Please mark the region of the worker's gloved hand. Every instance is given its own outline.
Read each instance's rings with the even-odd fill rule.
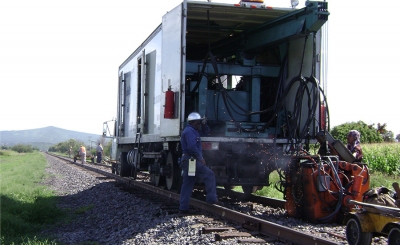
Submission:
[[[207,118],[205,116],[203,120],[202,119],[202,124],[206,124],[207,122]]]

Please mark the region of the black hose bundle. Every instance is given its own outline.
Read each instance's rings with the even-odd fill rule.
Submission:
[[[329,112],[325,95],[318,81],[314,76],[315,72],[313,67],[311,77],[304,77],[302,74],[305,53],[308,35],[305,35],[302,57],[299,72],[299,74],[291,79],[287,86],[283,88],[284,75],[286,72],[288,59],[287,54],[284,58],[281,67],[279,76],[280,80],[274,104],[268,108],[258,111],[251,111],[240,106],[230,95],[221,82],[221,78],[218,70],[217,59],[211,52],[210,39],[208,45],[208,51],[204,59],[202,67],[196,84],[190,93],[193,98],[195,92],[198,88],[203,76],[209,77],[205,71],[207,63],[210,62],[214,71],[214,77],[211,79],[215,79],[219,93],[217,100],[221,97],[228,115],[237,128],[241,132],[262,132],[266,129],[273,126],[274,120],[278,124],[277,118],[282,112],[286,112],[285,120],[285,124],[287,128],[287,133],[286,137],[291,149],[301,149],[300,145],[304,139],[309,138],[309,131],[314,120],[317,120],[317,111],[324,104],[329,121]],[[234,114],[242,116],[250,116],[260,114],[268,114],[274,115],[268,121],[261,123],[258,127],[248,128],[244,128],[237,120]],[[294,101],[292,106],[288,106],[288,97],[294,95]],[[313,37],[314,43],[314,57],[315,55],[315,33]],[[209,11],[207,11],[208,26],[209,24]],[[288,112],[287,107],[293,108]]]

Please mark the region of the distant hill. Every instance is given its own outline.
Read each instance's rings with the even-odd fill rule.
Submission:
[[[92,134],[58,128],[56,127],[50,126],[48,127],[35,129],[23,130],[0,131],[0,144],[3,146],[12,146],[18,144],[22,144],[31,145],[37,147],[41,150],[47,150],[49,147],[61,142],[71,139],[82,141],[84,144],[88,145],[90,144],[89,140],[93,141],[97,141],[101,136],[101,135]]]

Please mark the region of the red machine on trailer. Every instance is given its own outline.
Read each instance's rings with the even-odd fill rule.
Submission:
[[[320,132],[317,137],[321,145],[320,155],[306,155],[293,157],[286,174],[286,187],[285,191],[286,201],[286,209],[289,216],[303,219],[307,221],[315,223],[334,222],[340,222],[344,219],[343,215],[351,211],[354,206],[350,200],[362,201],[363,195],[369,188],[369,173],[368,166],[364,163],[360,162],[356,162],[354,157],[340,141],[336,140],[327,132]]]

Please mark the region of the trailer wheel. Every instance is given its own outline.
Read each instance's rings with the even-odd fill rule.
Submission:
[[[361,226],[359,220],[356,218],[352,218],[347,222],[346,229],[346,238],[349,244],[352,245],[367,245],[371,244],[372,238],[372,232],[362,232]]]
[[[179,185],[179,168],[177,162],[178,161],[175,161],[173,154],[170,152],[168,152],[168,153],[165,166],[164,165],[165,170],[164,172],[165,176],[166,184],[168,190],[177,189]]]
[[[388,238],[388,245],[400,245],[400,229],[396,227],[397,228],[392,228],[389,233]]]

